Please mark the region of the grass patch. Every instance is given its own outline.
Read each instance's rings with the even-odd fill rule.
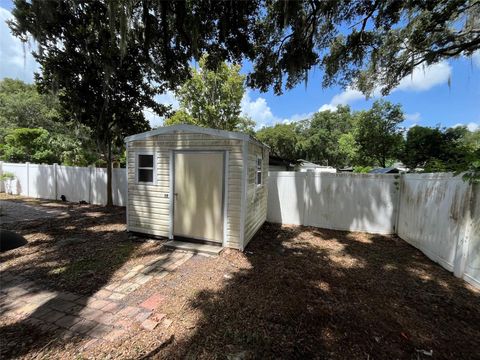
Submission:
[[[127,261],[135,250],[135,245],[132,243],[124,243],[117,246],[97,249],[96,251],[91,251],[88,258],[81,258],[65,265],[52,269],[48,274],[68,287],[81,287],[84,282],[94,278],[96,281],[102,279],[107,279],[119,268]]]

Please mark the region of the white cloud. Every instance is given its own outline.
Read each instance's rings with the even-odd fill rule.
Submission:
[[[308,113],[302,113],[298,114],[298,113],[291,115],[290,117],[286,118],[283,119],[282,122],[287,124],[298,121],[304,120],[309,118],[313,116],[314,112],[310,112]]]
[[[346,105],[358,100],[367,98],[358,90],[354,89],[350,87],[346,87],[348,88],[336,95],[331,99],[330,103],[324,104],[320,107],[318,111],[336,111],[339,105]]]
[[[319,109],[318,111],[320,112],[325,111],[331,111],[333,112],[337,110],[337,106],[330,104],[323,104]]]
[[[453,128],[461,126],[466,126],[468,130],[473,132],[474,131],[480,130],[480,125],[479,123],[471,122],[467,124],[458,123],[452,126]]]
[[[332,99],[330,103],[330,105],[336,106],[341,105],[345,105],[351,102],[365,98],[365,94],[364,96],[363,93],[358,90],[348,87],[346,90],[339,94],[335,95]]]
[[[447,83],[452,73],[452,67],[445,61],[428,66],[420,66],[414,69],[413,73],[401,80],[397,87],[392,90],[392,93],[396,91],[413,91],[417,92],[426,91],[438,85]],[[365,96],[358,90],[348,86],[344,91],[334,96],[328,104],[325,104],[320,107],[319,111],[331,110],[335,109],[339,105],[346,105],[358,100],[365,99]],[[373,97],[380,97],[380,88],[373,89]]]
[[[409,91],[425,91],[441,84],[447,83],[451,75],[452,69],[450,65],[445,61],[428,66],[420,66],[415,68],[412,74],[402,79],[399,84],[394,90]]]
[[[173,91],[168,90],[164,94],[156,95],[154,99],[157,103],[165,105],[171,105],[173,110],[177,110],[179,107],[179,102],[175,95]],[[149,108],[145,108],[143,111],[144,116],[149,122],[151,127],[154,128],[163,125],[164,116],[159,116],[155,113]]]
[[[405,115],[404,114],[405,120],[410,121],[416,122],[420,121],[421,117],[421,114],[418,112],[414,112],[416,113],[406,114]]]
[[[163,117],[158,116],[152,109],[148,108],[144,108],[143,112],[145,119],[147,119],[148,120],[151,127],[154,128],[155,128],[162,125],[163,123]]]
[[[262,97],[258,97],[258,98],[254,100],[250,97],[250,93],[247,89],[241,101],[241,114],[250,118],[256,122],[258,127],[265,125],[269,125],[282,120],[273,115],[271,109],[268,105],[266,99]]]
[[[284,123],[286,124],[306,119],[312,116],[314,112],[302,113],[296,113],[287,118],[281,118],[273,114],[271,109],[268,104],[266,99],[260,96],[255,99],[251,98],[249,89],[244,94],[241,103],[241,115],[247,116],[256,122],[256,129],[260,129],[264,126],[270,126],[279,123]]]
[[[31,49],[29,45],[23,43],[17,38],[12,35],[6,21],[13,18],[12,14],[7,10],[1,7],[0,8],[0,65],[0,79],[7,77],[19,79],[28,82],[33,82],[33,73],[39,70],[39,66],[31,54]]]
[[[474,64],[478,67],[480,67],[480,50],[479,50],[474,53],[473,52],[472,58],[473,64]]]
[[[173,110],[177,110],[179,107],[179,102],[177,98],[176,99],[175,94],[173,91],[167,90],[164,94],[156,95],[154,99],[156,102],[162,104],[167,105],[171,105]]]

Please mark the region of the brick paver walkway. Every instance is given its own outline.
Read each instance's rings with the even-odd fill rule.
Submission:
[[[81,336],[90,339],[85,346],[89,347],[101,341],[113,341],[122,337],[133,326],[138,325],[147,330],[152,330],[159,325],[167,327],[171,324],[171,320],[165,318],[164,314],[152,313],[161,303],[163,299],[160,294],[154,294],[142,301],[130,304],[124,301],[125,297],[149,281],[155,279],[161,279],[191,258],[193,254],[175,251],[163,254],[146,264],[137,266],[129,270],[121,281],[108,284],[89,297],[67,292],[49,291],[22,277],[5,274],[0,275],[0,316],[12,317],[17,321],[23,321],[47,331],[57,331],[65,338],[76,336]]]

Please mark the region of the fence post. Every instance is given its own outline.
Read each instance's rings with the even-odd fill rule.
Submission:
[[[397,197],[396,201],[394,205],[396,208],[394,228],[394,234],[398,234],[398,230],[400,217],[401,202],[401,198],[404,186],[404,179],[405,174],[401,173],[398,178],[395,179],[394,183],[394,185],[397,187]],[[398,180],[398,184],[395,184],[396,181],[397,182]]]
[[[90,165],[88,166],[89,170],[89,188],[88,199],[88,203],[91,204],[93,199],[93,169],[92,165]]]
[[[312,177],[310,176],[314,173],[310,172],[307,171],[303,173],[301,171],[300,174],[303,174],[304,190],[303,207],[302,212],[300,215],[301,222],[300,220],[301,225],[306,225],[308,226],[310,224],[307,224],[307,219],[310,213],[311,197],[311,184],[310,184]]]
[[[25,182],[27,182],[26,186],[27,192],[27,197],[31,196],[30,195],[29,186],[29,180],[30,176],[29,172],[29,167],[30,163],[28,162],[26,162],[26,171],[27,175],[26,177],[27,181]]]
[[[4,188],[4,182],[6,181],[0,181],[0,192],[5,192],[3,191],[7,192],[6,191]],[[0,178],[3,174],[3,161],[0,161]]]
[[[58,170],[57,168],[58,164],[56,163],[53,164],[54,180],[54,192],[55,200],[58,200],[58,188],[57,181],[58,183],[57,176]]]

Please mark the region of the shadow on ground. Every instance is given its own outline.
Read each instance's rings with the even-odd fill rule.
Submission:
[[[284,227],[266,223],[246,250],[243,264],[217,289],[203,289],[190,298],[189,306],[201,314],[194,330],[188,335],[178,337],[170,345],[151,351],[149,355],[158,358],[224,358],[245,359],[262,358],[395,359],[478,359],[480,340],[480,293],[432,262],[418,251],[397,237],[343,232],[301,227]],[[223,281],[216,279],[212,276],[210,281]]]
[[[125,209],[118,207],[108,208],[100,206],[69,204],[46,201],[31,201],[24,199],[19,201],[34,206],[61,210],[63,214],[53,217],[33,219],[2,224],[2,228],[13,230],[27,238],[28,245],[0,255],[0,280],[13,277],[21,279],[18,285],[29,283],[35,289],[43,290],[47,289],[56,295],[25,316],[14,318],[3,318],[0,322],[0,358],[28,356],[33,357],[45,350],[50,351],[50,356],[55,355],[55,347],[61,351],[66,347],[74,347],[86,339],[80,333],[73,334],[67,330],[73,324],[64,323],[62,327],[52,330],[40,327],[38,319],[52,309],[53,304],[59,301],[59,297],[66,292],[83,295],[85,300],[68,313],[73,318],[84,309],[88,298],[110,282],[111,277],[128,262],[142,262],[150,256],[157,256],[163,252],[170,254],[161,247],[162,242],[146,245],[125,232]],[[10,303],[5,295],[6,287],[2,285],[0,313],[4,314],[10,310]]]

